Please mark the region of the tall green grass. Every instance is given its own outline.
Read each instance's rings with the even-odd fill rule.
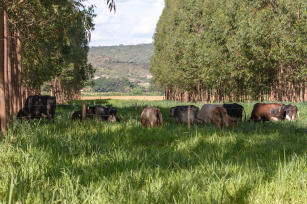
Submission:
[[[114,124],[93,120],[88,120],[83,123],[69,120],[69,113],[81,107],[77,100],[70,105],[58,105],[55,124],[45,120],[29,122],[16,122],[9,130],[8,134],[0,143],[0,203],[139,203],[307,203],[307,104],[298,104],[301,119],[295,122],[278,122],[254,123],[242,122],[234,129],[216,129],[214,125],[205,125],[193,126],[190,130],[184,125],[176,125],[169,115],[169,108],[180,103],[170,101],[156,102],[108,100],[98,100],[95,104],[111,104],[117,108],[122,121]],[[140,107],[136,113],[135,106],[136,102],[140,105],[159,106],[164,116],[164,126],[156,128],[141,128],[139,121]],[[254,103],[245,102],[244,107],[249,118]]]

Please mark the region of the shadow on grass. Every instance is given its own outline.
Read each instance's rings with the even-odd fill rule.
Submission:
[[[306,136],[294,122],[278,122],[254,123],[243,122],[239,123],[237,128],[220,130],[211,125],[203,125],[193,126],[190,130],[184,125],[176,125],[169,113],[169,108],[160,106],[164,121],[164,126],[155,128],[141,128],[139,122],[140,106],[137,111],[132,103],[130,106],[117,107],[119,115],[123,115],[123,122],[119,124],[108,124],[104,122],[89,120],[83,123],[76,121],[67,120],[68,111],[74,110],[76,106],[57,106],[58,119],[55,124],[41,124],[55,135],[38,135],[37,142],[31,145],[40,149],[50,155],[50,169],[46,172],[46,176],[55,179],[61,178],[63,167],[72,176],[80,178],[80,184],[86,186],[101,179],[132,171],[152,171],[157,168],[167,171],[179,171],[183,169],[190,170],[204,164],[213,165],[217,170],[228,164],[235,164],[246,170],[260,168],[265,174],[265,179],[269,181],[277,172],[279,162],[290,162],[293,154],[300,155],[306,154]],[[247,202],[248,195],[255,186],[251,184],[243,184],[233,194],[228,196],[231,202],[240,203]],[[83,164],[76,165],[71,162],[83,158],[89,160]],[[102,100],[98,103],[96,99],[96,104],[108,104],[109,100]],[[26,150],[28,141],[21,147]],[[226,174],[223,170],[219,170],[221,175]],[[226,137],[232,137],[231,141]],[[73,131],[74,127],[78,130]]]

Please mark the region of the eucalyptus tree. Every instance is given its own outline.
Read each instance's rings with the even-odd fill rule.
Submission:
[[[176,99],[182,99],[182,93],[188,92],[190,96],[197,94],[202,95],[196,100],[211,100],[221,101],[234,99],[239,100],[252,99],[261,100],[265,98],[269,100],[278,100],[299,101],[306,100],[307,95],[306,86],[307,76],[306,72],[307,38],[306,31],[307,25],[306,16],[307,5],[303,0],[293,1],[277,1],[222,0],[218,1],[210,0],[184,0],[178,1],[166,0],[166,5],[158,23],[155,35],[155,51],[151,64],[151,70],[155,84],[164,88],[168,92],[180,96]]]
[[[6,113],[11,117],[22,106],[22,100],[26,97],[28,88],[24,89],[21,87],[29,87],[37,89],[46,81],[50,81],[55,78],[60,78],[64,85],[67,94],[69,89],[79,90],[93,74],[94,70],[87,62],[88,43],[90,38],[90,33],[93,29],[94,25],[92,21],[94,14],[93,7],[84,7],[84,0],[70,0],[62,1],[40,0],[0,0],[1,21],[0,19],[1,52],[0,73],[0,101],[1,111],[0,116],[1,126],[3,130],[6,125]],[[114,0],[107,0],[106,2],[110,10],[115,10],[115,4]]]

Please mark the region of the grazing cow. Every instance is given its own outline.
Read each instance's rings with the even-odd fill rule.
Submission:
[[[212,121],[216,126],[216,127],[220,128],[227,127],[235,127],[237,124],[237,119],[229,116],[227,113],[227,110],[223,107],[217,107],[213,110],[212,115]]]
[[[227,114],[231,117],[235,118],[240,121],[242,121],[242,114],[244,110],[244,107],[243,106],[236,103],[232,103],[234,104],[223,104],[223,107],[227,110]]]
[[[171,116],[173,117],[177,124],[180,123],[188,123],[188,108],[189,106],[176,106],[171,108],[170,111]],[[195,124],[199,122],[199,119],[198,121],[197,116],[199,109],[199,108],[193,105],[190,105],[190,121],[191,124]]]
[[[213,123],[219,128],[227,127],[232,126],[230,127],[235,127],[237,123],[237,121],[236,119],[231,117],[227,114],[227,110],[221,105],[211,104],[205,104],[198,113],[197,118],[205,123]]]
[[[72,111],[70,115],[70,118],[73,120],[80,119],[81,121],[82,117],[82,111],[78,110],[80,111]]]
[[[282,120],[286,117],[285,106],[285,105],[278,103],[272,103],[268,104],[264,103],[256,103],[253,108],[252,112],[251,117],[248,121],[253,120],[254,122],[263,121],[275,121]]]
[[[285,113],[284,118],[290,121],[292,121],[296,120],[296,116],[298,112],[298,110],[297,106],[290,104],[289,105],[285,105],[284,107]]]
[[[141,114],[140,121],[142,125],[142,127],[148,126],[150,125],[151,127],[160,126],[158,125],[162,126],[163,124],[162,113],[161,113],[159,108],[151,107],[144,106]]]
[[[23,109],[20,109],[16,117],[16,118],[21,120],[25,118],[26,119],[30,119],[31,118],[30,115],[26,109],[22,108]]]
[[[113,122],[119,122],[119,119],[116,117],[117,109],[111,106],[103,106],[97,105],[95,106],[88,106],[86,109],[86,118],[99,118],[104,121]],[[78,111],[73,111],[71,114],[71,119],[75,120],[76,119],[82,119],[82,111],[80,110]]]
[[[119,120],[116,116],[117,111],[116,108],[113,107],[108,105],[109,106],[101,106],[97,105],[96,107],[95,105],[95,109],[94,112],[96,116],[101,117],[102,120],[104,121],[115,122],[119,122]],[[114,120],[115,118],[115,121]]]
[[[95,108],[93,105],[92,107],[88,106],[86,108],[86,118],[94,118],[95,114]],[[79,111],[72,111],[70,115],[70,116],[72,120],[79,119],[81,120],[82,118],[82,110],[77,110]]]
[[[46,117],[49,120],[54,120],[54,118],[56,107],[56,98],[52,96],[46,95],[40,96],[42,95],[35,95],[33,96],[29,96],[26,100],[24,107],[18,112],[17,117],[18,119],[27,118],[29,119]]]

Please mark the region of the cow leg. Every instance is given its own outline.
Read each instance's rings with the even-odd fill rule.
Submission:
[[[51,119],[53,124],[54,122],[54,115],[50,114],[49,117],[50,121]]]
[[[43,114],[42,112],[42,117],[47,118],[50,122],[51,118],[51,117],[49,113],[47,111],[47,114]]]
[[[214,123],[217,128],[221,128],[222,127],[222,123],[221,125],[219,121],[214,121]]]
[[[47,104],[47,109],[46,114],[47,112],[46,116],[47,114],[47,118],[49,121],[53,120],[53,117],[50,113],[50,108],[51,108],[49,104]]]
[[[270,120],[273,121],[278,121],[280,120],[276,117],[271,117]]]
[[[141,121],[142,128],[146,127],[145,126],[146,120],[145,122],[142,118]]]
[[[288,116],[290,115],[286,115],[286,120],[291,121],[292,119]]]

